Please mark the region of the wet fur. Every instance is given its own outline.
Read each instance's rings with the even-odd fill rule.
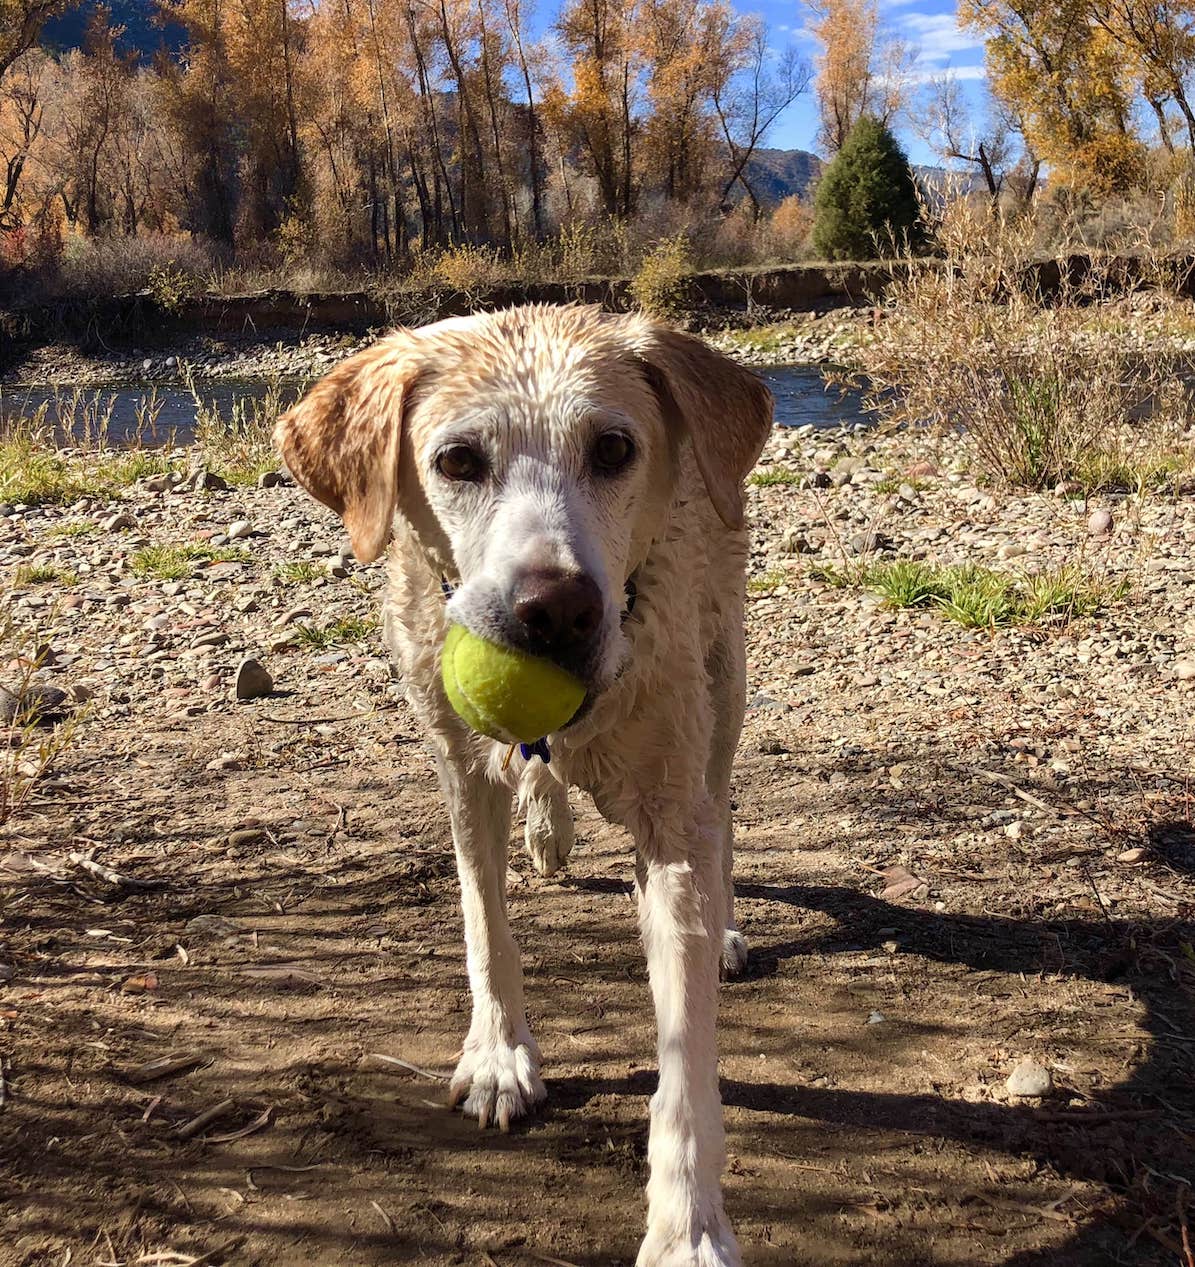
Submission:
[[[532,307],[444,322],[418,332],[399,332],[339,366],[279,423],[278,444],[297,479],[342,515],[360,557],[378,557],[389,538],[384,630],[435,758],[451,822],[460,878],[473,1017],[449,1096],[482,1122],[506,1126],[545,1097],[537,1046],[526,1022],[520,961],[506,916],[505,873],[513,791],[527,813],[527,844],[541,872],[563,864],[573,843],[566,787],[587,789],[604,817],[625,827],[633,838],[640,920],[657,1020],[660,1074],[651,1109],[647,1228],[638,1267],[733,1267],[741,1259],[722,1204],[723,1130],[717,1078],[715,1024],[719,969],[739,971],[747,954],[732,913],[730,772],[744,708],[743,594],[748,547],[742,521],[741,485],[771,427],[771,399],[756,378],[697,341],[637,317],[608,315],[590,308]],[[450,619],[497,640],[519,642],[504,596],[521,569],[545,564],[588,572],[601,586],[605,604],[599,638],[573,668],[590,683],[592,703],[581,719],[551,738],[552,764],[506,762],[506,747],[469,733],[448,706],[440,684],[439,651]],[[435,448],[459,435],[471,436],[495,453],[489,488],[447,488],[434,472]],[[638,464],[618,489],[585,475],[585,449],[594,430],[617,423],[634,434]],[[623,621],[625,583],[633,574],[638,597]],[[457,587],[446,606],[441,577]]]

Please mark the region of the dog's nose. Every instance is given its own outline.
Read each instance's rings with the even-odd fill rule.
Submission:
[[[551,649],[563,649],[577,646],[590,640],[597,632],[602,616],[602,595],[596,583],[585,573],[568,573],[551,570],[535,570],[524,575],[516,584],[513,596],[512,607],[515,616],[534,640]]]

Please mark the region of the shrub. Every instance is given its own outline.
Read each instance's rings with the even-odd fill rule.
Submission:
[[[807,254],[813,223],[813,209],[797,195],[790,195],[778,205],[772,215],[769,227],[772,250],[776,257],[782,260],[800,259]]]
[[[1186,367],[1175,356],[1143,356],[1134,344],[1101,328],[1110,320],[1104,301],[1123,292],[1125,280],[1116,256],[1096,257],[1081,278],[1064,273],[1049,295],[1042,294],[1032,223],[1012,224],[973,204],[959,203],[946,211],[938,236],[941,266],[914,266],[889,289],[886,317],[855,351],[867,384],[867,405],[886,421],[965,436],[984,472],[1014,486],[1041,489],[1072,480],[1088,491],[1111,488],[1139,491],[1176,483],[1193,462],[1189,421],[1195,401]],[[1172,283],[1164,258],[1144,252],[1134,258],[1140,277],[1162,289]]]
[[[880,255],[893,255],[919,246],[922,238],[919,199],[907,157],[886,125],[867,115],[856,123],[839,152],[824,171],[815,193],[814,249],[826,259],[865,259]]]
[[[645,255],[629,286],[630,293],[635,305],[647,314],[666,318],[674,316],[683,309],[687,279],[690,272],[688,240],[679,234],[661,241]]]
[[[170,262],[160,265],[154,265],[150,270],[147,282],[147,288],[154,302],[161,310],[170,315],[175,315],[180,312],[187,300],[197,293],[200,288],[196,279]]]

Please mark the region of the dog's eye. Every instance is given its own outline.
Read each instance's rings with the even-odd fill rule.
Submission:
[[[477,451],[464,444],[458,444],[445,449],[438,454],[435,460],[436,469],[446,479],[456,481],[477,481],[485,472],[485,460]]]
[[[593,446],[591,456],[593,466],[600,473],[608,475],[617,473],[626,467],[634,457],[634,446],[630,438],[622,432],[612,431],[604,433],[597,438]]]

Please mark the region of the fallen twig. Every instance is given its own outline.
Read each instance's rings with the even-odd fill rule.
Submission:
[[[204,1136],[204,1142],[211,1143],[227,1143],[243,1138],[258,1131],[271,1124],[273,1120],[274,1106],[270,1106],[247,1125],[237,1130],[223,1134]]]
[[[1176,1206],[1180,1229],[1182,1248],[1185,1261],[1185,1267],[1195,1267],[1195,1256],[1193,1252],[1188,1221],[1186,1213],[1186,1194],[1188,1190],[1180,1186],[1176,1193]]]
[[[417,1075],[434,1081],[445,1082],[450,1080],[451,1075],[430,1070],[412,1063],[400,1058],[380,1053],[369,1053],[369,1058],[379,1060],[397,1066]]]
[[[376,1200],[371,1200],[370,1204],[381,1217],[392,1234],[396,1232],[396,1226],[393,1219]]]
[[[164,881],[146,881],[127,876],[94,860],[87,854],[72,851],[68,855],[69,860],[73,865],[94,875],[113,886],[130,889],[154,889],[164,887]]]
[[[177,1137],[184,1140],[191,1139],[208,1125],[217,1120],[235,1107],[235,1102],[232,1098],[228,1098],[211,1107],[177,1128],[176,1133]]]
[[[199,1051],[174,1055],[168,1055],[156,1058],[126,1071],[124,1076],[129,1081],[139,1084],[165,1077],[209,1063],[211,1059]]]

